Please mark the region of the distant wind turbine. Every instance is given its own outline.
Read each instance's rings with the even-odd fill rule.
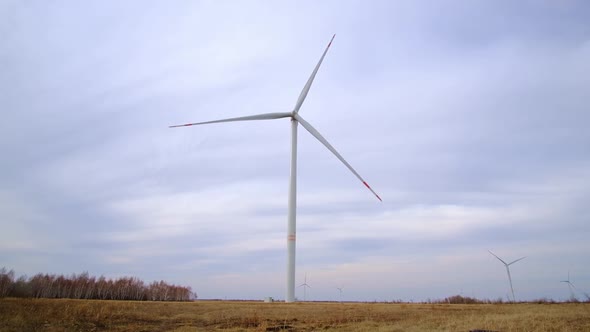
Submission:
[[[490,254],[491,254],[495,257],[505,265],[509,281],[512,298],[513,302],[516,302],[514,293],[513,288],[509,266],[527,257],[522,257],[509,263],[507,263],[492,252],[489,250],[488,250]]]
[[[318,140],[340,160],[381,202],[381,198],[377,194],[367,183],[337,151],[311,124],[306,121],[299,115],[299,111],[309,91],[313,81],[328,50],[331,45],[335,35],[334,35],[325,50],[300,94],[292,111],[286,112],[269,113],[216,120],[203,122],[191,123],[169,126],[172,128],[217,123],[238,121],[261,120],[267,120],[285,118],[291,118],[291,154],[290,179],[288,205],[288,227],[287,244],[288,250],[286,302],[294,302],[295,286],[295,259],[296,237],[296,204],[297,150],[297,127],[299,123],[313,136]]]
[[[342,302],[342,297],[343,287],[336,287],[336,289],[338,289],[340,296],[340,302]]]
[[[306,275],[305,273],[304,283],[300,285],[299,286],[299,287],[303,287],[304,291],[304,297],[303,299],[305,303],[306,300],[306,288],[310,288],[312,287],[308,285],[306,281]]]
[[[570,280],[570,273],[568,269],[568,276],[567,280],[563,280],[559,282],[566,283],[567,283],[568,286],[570,291],[570,299],[575,299],[575,295],[574,290],[576,289],[572,282]]]

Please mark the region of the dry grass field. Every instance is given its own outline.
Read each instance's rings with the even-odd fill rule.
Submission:
[[[197,331],[275,331],[285,332],[306,331],[467,331],[481,329],[500,331],[590,331],[590,303],[545,304],[479,304],[472,305],[450,304],[323,303],[298,303],[292,304],[276,303],[216,301],[178,302],[143,302],[55,299],[9,299],[0,299],[0,331],[176,331],[180,332]]]

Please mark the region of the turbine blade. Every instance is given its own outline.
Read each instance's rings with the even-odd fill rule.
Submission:
[[[508,265],[505,261],[500,258],[492,252],[489,250],[487,251],[491,254],[503,263],[503,264]]]
[[[328,45],[325,50],[316,66],[300,94],[296,103],[294,110],[295,113],[298,112],[304,101],[309,91],[315,77],[332,42],[335,36],[335,34],[334,34]]]
[[[336,150],[317,130],[301,117],[298,113],[294,113],[293,116],[304,128],[324,145],[362,182],[381,202],[383,200],[379,196],[367,183],[352,167]]]
[[[508,264],[509,265],[510,265],[519,261],[527,257],[525,256],[526,257],[522,257],[516,260],[515,260]]]
[[[238,121],[261,120],[267,120],[291,117],[293,113],[287,112],[278,112],[276,113],[269,113],[247,116],[239,117],[223,119],[211,121],[184,124],[176,125],[169,126],[169,128],[173,128],[190,126],[217,123]]]

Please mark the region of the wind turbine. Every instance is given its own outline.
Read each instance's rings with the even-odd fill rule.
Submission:
[[[298,286],[299,287],[303,287],[304,291],[304,297],[303,299],[305,303],[306,300],[306,288],[310,288],[312,287],[308,285],[306,281],[306,275],[305,273],[304,283]]]
[[[572,300],[576,298],[575,297],[574,291],[575,287],[571,281],[570,280],[570,273],[568,269],[568,276],[567,280],[563,280],[559,282],[566,283],[567,283],[570,291],[571,298]]]
[[[321,134],[309,123],[302,118],[299,111],[309,91],[315,77],[326,54],[335,36],[334,34],[300,94],[292,111],[286,112],[267,113],[255,115],[230,118],[203,122],[191,123],[169,126],[172,128],[217,123],[239,121],[262,120],[270,120],[284,118],[291,118],[291,154],[290,175],[288,205],[288,224],[287,245],[288,249],[286,302],[294,302],[295,284],[295,259],[296,237],[296,204],[297,150],[297,127],[299,123],[313,136],[318,140],[340,160],[381,202],[381,198],[377,194],[367,183]]]
[[[515,299],[513,288],[509,266],[527,257],[522,257],[509,263],[507,263],[492,252],[489,250],[488,250],[490,254],[491,254],[499,260],[504,264],[506,268],[509,281],[510,285],[510,289],[511,291],[513,302],[516,302]]]
[[[337,288],[340,294],[340,301],[342,304],[342,297],[343,287],[336,287],[336,290]]]

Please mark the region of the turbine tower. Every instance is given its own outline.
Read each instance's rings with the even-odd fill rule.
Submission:
[[[287,246],[288,250],[286,302],[294,302],[295,286],[295,259],[296,237],[296,212],[297,158],[297,128],[299,124],[318,140],[340,160],[381,202],[381,198],[377,194],[367,183],[337,151],[313,126],[302,118],[299,111],[309,91],[315,77],[326,54],[335,36],[334,34],[300,94],[292,111],[288,112],[267,113],[255,115],[230,118],[203,122],[191,123],[169,126],[171,128],[227,122],[239,121],[262,120],[268,120],[284,118],[291,118],[291,152],[290,175],[288,205],[288,223]]]
[[[509,281],[512,298],[513,302],[516,302],[515,299],[511,277],[509,266],[527,257],[522,257],[509,263],[507,263],[492,252],[489,250],[488,250],[490,254],[497,258],[500,261],[505,265]]]
[[[304,291],[304,297],[303,299],[305,303],[306,300],[306,288],[310,288],[312,287],[308,285],[306,281],[306,275],[305,273],[304,283],[298,286],[299,287],[303,287]]]

